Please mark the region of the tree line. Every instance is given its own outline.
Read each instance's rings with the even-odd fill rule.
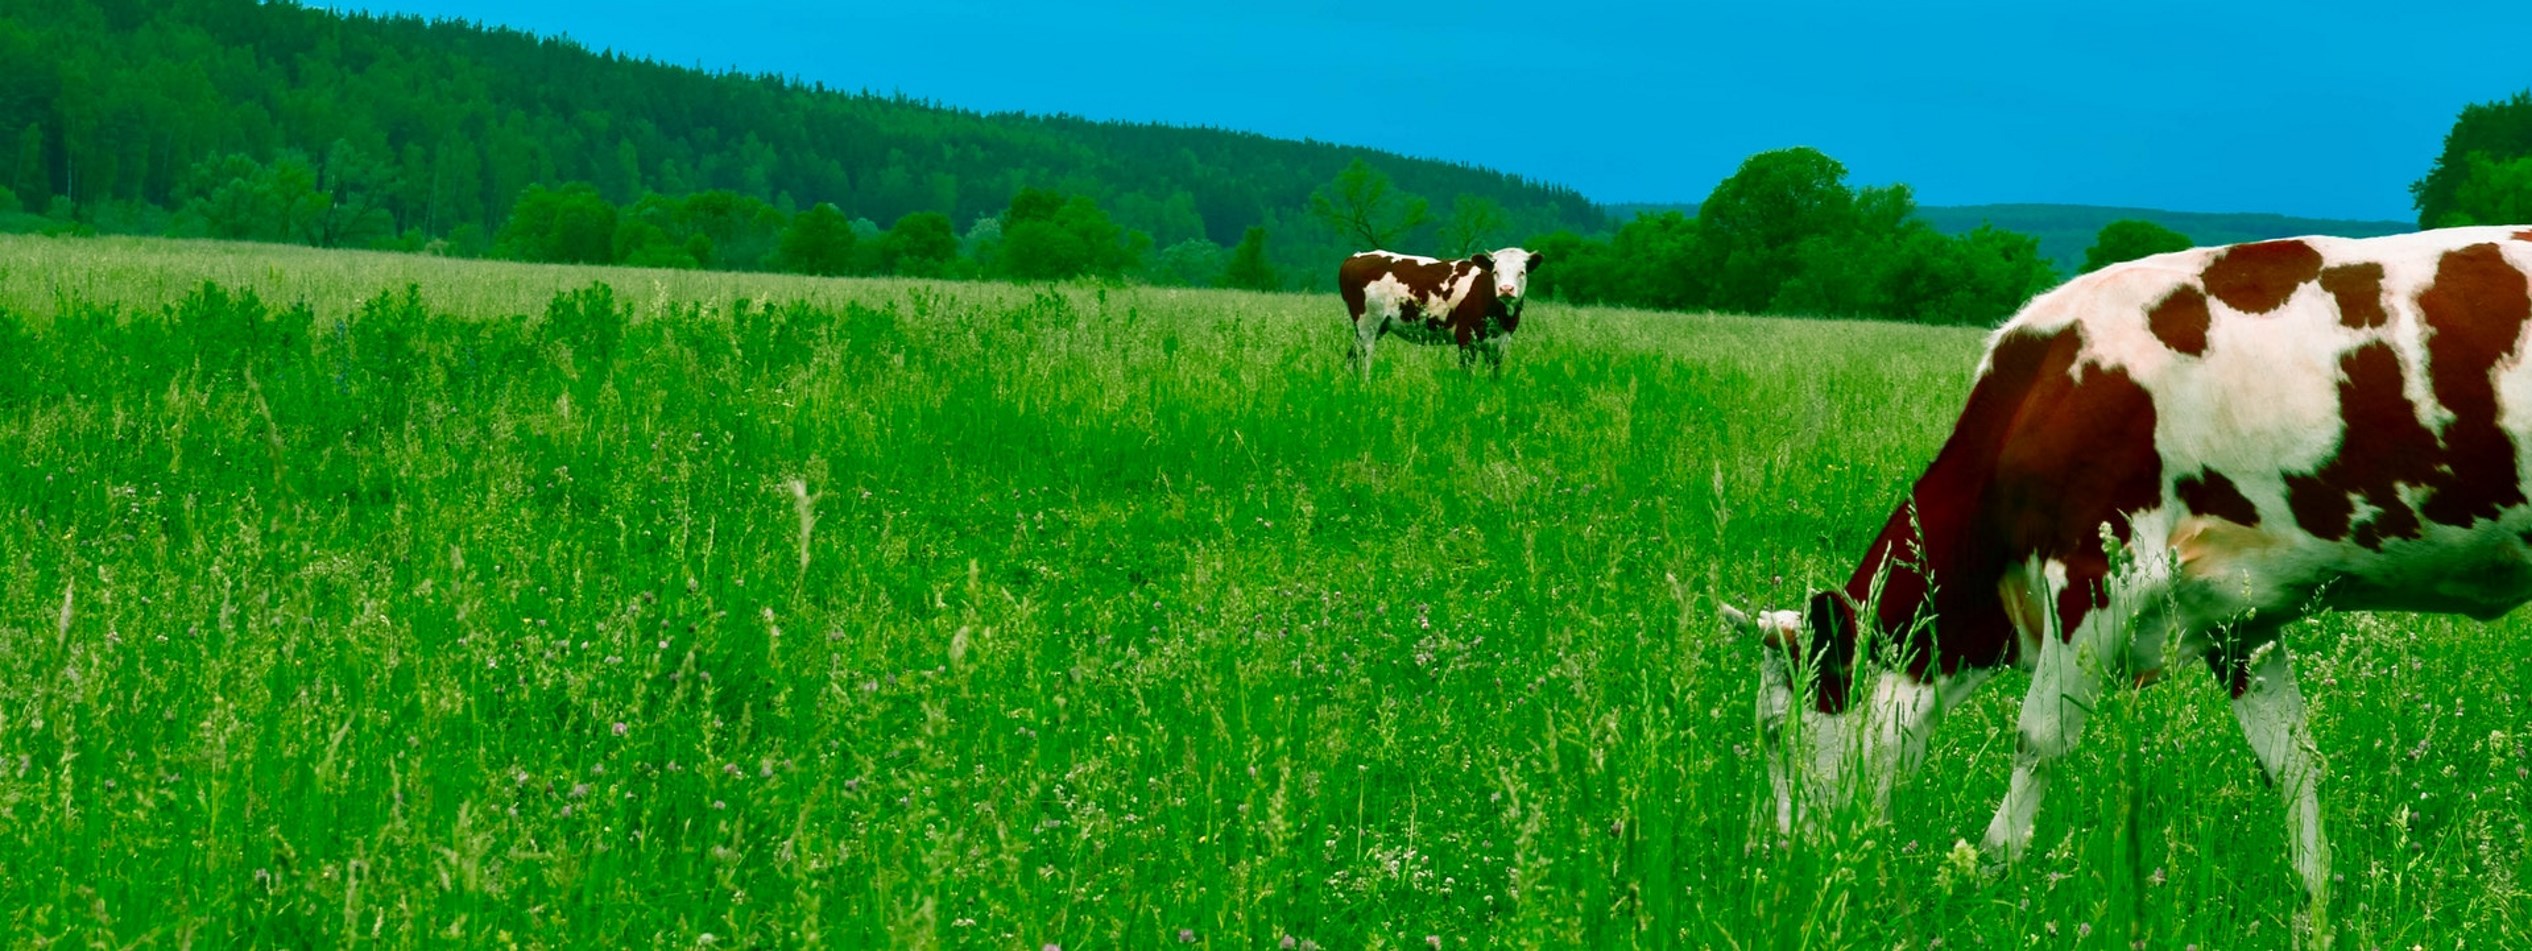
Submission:
[[[1601,209],[1573,190],[1471,166],[1224,130],[965,111],[899,97],[843,91],[782,77],[680,68],[509,29],[236,0],[0,0],[0,181],[10,227],[265,238],[350,247],[442,248],[451,254],[490,255],[532,185],[558,191],[580,182],[626,213],[650,197],[725,192],[756,200],[789,217],[828,203],[847,216],[890,225],[916,212],[940,213],[963,235],[1029,188],[1090,197],[1121,227],[1150,236],[1155,261],[1232,256],[1253,226],[1267,228],[1272,263],[1290,273],[1343,248],[1308,215],[1307,195],[1353,161],[1370,160],[1419,193],[1484,197],[1515,231],[1605,228]]]
[[[1344,254],[1374,247],[1444,256],[1520,242],[1550,254],[1532,293],[1582,303],[1990,324],[2059,278],[2030,236],[1992,227],[1947,236],[1925,222],[1905,184],[1854,187],[1836,159],[1806,147],[1755,154],[1689,214],[1656,211],[1616,225],[1575,191],[1468,166],[1219,130],[970,112],[771,77],[682,69],[511,30],[239,0],[0,0],[0,229],[149,233],[623,265],[1034,280],[1092,277],[1178,285],[1317,290]],[[2423,226],[2532,218],[2532,93],[2464,109],[2433,169],[2412,188]],[[2189,238],[2143,222],[2115,222],[2098,236],[2084,269],[2179,245]]]

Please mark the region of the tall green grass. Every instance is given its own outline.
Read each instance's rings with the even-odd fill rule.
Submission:
[[[1387,346],[1368,384],[1345,372],[1341,309],[1331,296],[854,281],[553,268],[176,242],[0,240],[0,927],[9,944],[510,946],[1293,947],[2267,947],[2289,942],[2297,905],[2279,808],[2208,677],[2110,699],[2046,805],[2031,859],[1998,881],[1960,873],[1951,845],[1981,829],[2004,783],[2022,677],[2006,674],[1940,732],[1928,769],[1900,787],[1894,825],[1783,845],[1752,820],[1770,809],[1750,711],[1758,648],[1723,635],[1715,602],[1784,606],[1843,572],[1950,426],[1978,351],[1975,333],[1534,305],[1501,381],[1459,373],[1448,352]],[[2348,947],[2509,946],[2526,932],[2525,629],[2403,616],[2331,616],[2291,631],[2331,776],[2323,792],[2343,878],[2332,919]]]

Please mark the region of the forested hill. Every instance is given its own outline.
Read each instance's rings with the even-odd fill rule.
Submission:
[[[1023,186],[1086,195],[1159,246],[1198,237],[1230,245],[1252,225],[1296,232],[1310,226],[1307,197],[1357,158],[1368,158],[1402,190],[1448,203],[1457,195],[1488,199],[1503,209],[1506,233],[1605,228],[1601,211],[1577,192],[1474,167],[1213,129],[962,111],[899,97],[844,92],[775,77],[715,74],[585,49],[571,41],[455,22],[359,15],[249,0],[0,0],[0,181],[29,213],[44,213],[60,195],[74,214],[104,230],[165,231],[165,217],[227,178],[232,156],[264,164],[295,153],[335,204],[367,204],[369,229],[484,245],[529,185],[587,181],[612,203],[725,189],[791,212],[824,201],[883,226],[913,212],[943,211],[959,225],[1003,211]]]

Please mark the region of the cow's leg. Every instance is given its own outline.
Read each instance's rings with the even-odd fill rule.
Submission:
[[[1365,314],[1355,322],[1355,337],[1349,355],[1350,361],[1358,367],[1364,381],[1369,382],[1371,378],[1375,343],[1385,330],[1388,316],[1376,310]]]
[[[1984,835],[1981,845],[1990,856],[2007,861],[2018,860],[2027,848],[2039,806],[2049,786],[2052,763],[2075,745],[2101,692],[2102,680],[2096,663],[2079,648],[2080,641],[2048,636],[2042,643],[2039,658],[2019,716],[2019,738],[2014,770],[2006,793]]]
[[[2218,665],[2234,689],[2232,708],[2247,741],[2285,802],[2292,860],[2315,907],[2325,906],[2331,868],[2330,851],[2322,830],[2318,788],[2323,773],[2308,726],[2304,704],[2283,643],[2273,643],[2246,664],[2237,661]]]
[[[1509,340],[1509,336],[1497,336],[1487,343],[1486,356],[1490,366],[1491,377],[1500,379],[1503,367],[1506,348]]]

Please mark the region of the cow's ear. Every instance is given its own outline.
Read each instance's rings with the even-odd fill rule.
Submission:
[[[1482,268],[1491,269],[1494,264],[1493,256],[1489,253],[1480,251],[1471,255],[1471,260]]]
[[[1543,252],[1533,251],[1528,252],[1528,267],[1534,268],[1545,262],[1546,256]]]

